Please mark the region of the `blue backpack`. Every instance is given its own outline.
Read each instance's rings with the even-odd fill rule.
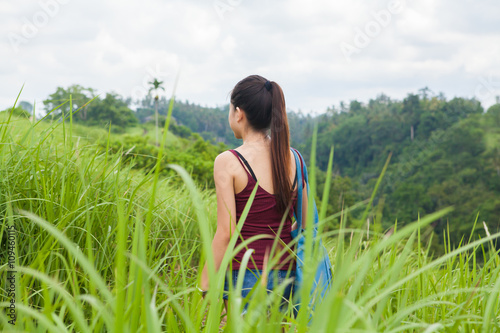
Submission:
[[[291,231],[291,235],[294,239],[298,237],[296,259],[296,272],[294,294],[294,304],[297,311],[300,306],[300,288],[303,288],[304,268],[305,235],[302,226],[302,183],[304,178],[307,188],[308,200],[313,200],[314,214],[313,239],[313,249],[319,246],[319,252],[322,256],[317,268],[312,288],[310,291],[311,296],[310,305],[314,311],[315,305],[323,299],[330,288],[332,281],[332,267],[326,249],[319,238],[317,240],[318,211],[314,199],[309,193],[309,188],[307,170],[304,160],[299,152],[291,147],[295,157],[297,172],[297,178],[298,194],[297,205],[294,214],[298,226],[296,230]]]

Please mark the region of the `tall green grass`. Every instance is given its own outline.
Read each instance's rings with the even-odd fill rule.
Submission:
[[[145,175],[122,163],[120,154],[110,154],[87,138],[75,135],[80,130],[71,120],[52,123],[29,121],[6,115],[0,122],[0,202],[2,295],[0,306],[6,308],[10,305],[5,288],[7,226],[14,225],[16,229],[17,256],[16,309],[18,317],[15,326],[10,325],[4,311],[0,312],[0,328],[4,330],[38,332],[201,332],[282,332],[412,332],[500,332],[500,261],[493,243],[499,234],[480,239],[470,238],[456,249],[448,248],[444,256],[432,260],[428,249],[421,246],[420,230],[439,218],[445,217],[451,208],[418,219],[412,224],[399,228],[390,236],[370,233],[369,239],[365,230],[350,229],[345,214],[341,214],[341,229],[324,232],[328,184],[319,203],[320,235],[332,259],[334,281],[329,296],[313,311],[303,305],[295,318],[292,303],[285,312],[279,312],[281,284],[269,295],[262,284],[257,284],[250,300],[240,298],[241,281],[230,292],[230,306],[226,314],[221,299],[225,268],[229,265],[231,255],[244,248],[248,242],[234,248],[238,232],[234,233],[219,272],[215,272],[211,246],[216,220],[214,192],[199,190],[182,166],[171,165],[186,184],[181,188],[172,185],[169,179],[159,177],[159,162],[150,174]],[[310,282],[317,256],[314,252],[311,223],[307,223],[306,283]],[[196,288],[204,261],[208,260],[211,289],[203,299]],[[172,110],[171,102],[157,161],[162,158]],[[314,146],[310,168],[311,195],[315,195]],[[271,269],[281,255],[276,252],[266,269]],[[237,226],[240,230],[249,209],[248,205]],[[302,304],[308,304],[308,292],[302,292]],[[249,305],[246,316],[239,315],[247,301]],[[371,202],[376,194],[376,188],[363,216],[370,212]],[[486,259],[479,264],[479,254]]]

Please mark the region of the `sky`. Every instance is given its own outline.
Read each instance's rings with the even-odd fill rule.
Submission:
[[[0,8],[0,110],[11,107],[24,84],[20,99],[36,104],[38,112],[43,109],[42,101],[58,88],[75,84],[96,89],[98,93],[114,92],[135,99],[143,97],[149,89],[148,82],[155,78],[164,82],[167,98],[171,95],[178,75],[175,98],[207,106],[229,104],[228,94],[238,81],[251,74],[258,74],[278,83],[283,89],[288,109],[308,113],[323,113],[327,108],[356,99],[365,103],[383,93],[394,99],[401,100],[409,93],[418,93],[419,89],[427,87],[436,94],[442,92],[449,99],[456,97],[477,98],[485,108],[493,105],[500,93],[500,3],[496,0],[373,0],[369,1],[293,0],[173,0],[169,1],[151,0],[134,1],[120,0],[47,0],[33,1],[1,0]]]

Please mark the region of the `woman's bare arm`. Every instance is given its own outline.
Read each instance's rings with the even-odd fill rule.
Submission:
[[[212,242],[212,251],[215,263],[215,269],[218,271],[232,234],[236,228],[236,209],[234,187],[234,178],[230,171],[230,165],[234,162],[234,158],[230,152],[224,152],[217,157],[214,162],[214,180],[216,189],[217,205],[217,229]],[[208,290],[209,285],[208,270],[207,263],[205,263],[202,273],[201,286],[202,290]]]

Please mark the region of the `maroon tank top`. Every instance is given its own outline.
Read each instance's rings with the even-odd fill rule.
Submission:
[[[241,238],[245,240],[253,236],[265,234],[270,236],[269,238],[259,239],[248,244],[248,249],[255,249],[247,266],[248,269],[256,269],[263,270],[264,259],[266,251],[270,252],[281,222],[282,216],[277,210],[276,199],[275,195],[270,193],[258,186],[256,193],[248,214],[241,229],[241,236],[243,237],[238,237],[235,247],[239,246],[242,242]],[[240,163],[247,174],[248,180],[247,184],[243,190],[235,195],[236,211],[236,221],[238,221],[256,184],[256,178],[249,164],[239,152],[231,149],[230,151],[237,157]],[[292,240],[291,234],[292,218],[297,199],[297,193],[296,189],[293,193],[292,207],[284,223],[280,236],[281,240],[288,245]],[[286,270],[291,266],[293,271],[295,268],[295,260],[292,254],[285,252],[281,257],[279,262],[273,269]],[[232,269],[235,270],[239,269],[240,263],[247,248],[245,248],[236,254],[232,261]],[[274,252],[276,256],[284,247],[279,241]],[[295,179],[292,189],[296,186],[297,175]],[[295,251],[295,246],[291,248]],[[248,170],[244,167],[247,166]]]

